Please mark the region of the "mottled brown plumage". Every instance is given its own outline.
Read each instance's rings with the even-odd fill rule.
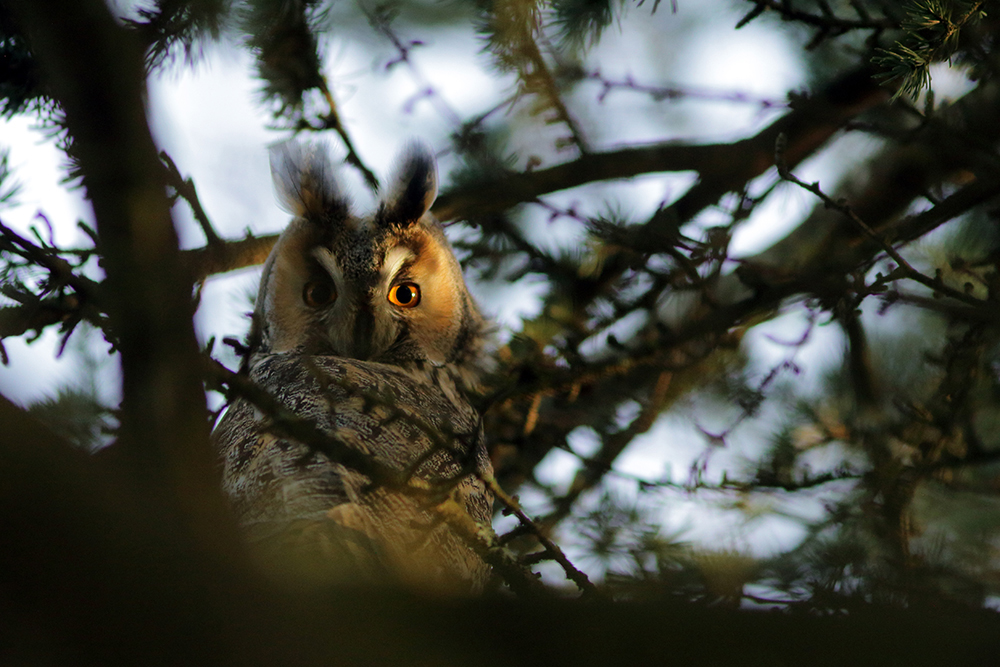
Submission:
[[[490,471],[478,415],[467,397],[476,387],[483,363],[484,323],[464,283],[459,266],[439,224],[427,213],[437,191],[433,157],[421,145],[408,148],[377,210],[370,216],[355,217],[338,189],[328,157],[318,148],[286,144],[274,150],[271,164],[280,198],[296,217],[282,235],[264,267],[244,369],[251,379],[299,416],[311,420],[327,434],[394,469],[413,472],[413,479],[448,491],[478,524],[490,525],[492,497],[474,471]],[[490,574],[487,566],[430,507],[445,496],[375,486],[366,477],[301,444],[269,433],[268,418],[243,399],[229,406],[214,435],[223,460],[223,485],[248,536],[281,569],[301,569],[313,575],[400,581],[419,587],[459,591],[479,591]]]

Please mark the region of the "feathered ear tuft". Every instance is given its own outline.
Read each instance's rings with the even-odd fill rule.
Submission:
[[[297,216],[314,220],[323,219],[334,213],[346,212],[347,202],[335,177],[335,170],[331,162],[325,146],[313,143],[302,144],[293,139],[271,146],[270,151],[270,164],[277,198],[282,208]]]
[[[430,208],[437,196],[437,176],[436,161],[432,151],[426,144],[414,141],[407,145],[400,154],[392,177],[387,183],[382,199],[384,210],[384,224],[411,224],[424,215]]]

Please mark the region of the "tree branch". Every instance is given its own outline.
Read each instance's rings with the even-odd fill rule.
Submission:
[[[814,97],[798,102],[792,110],[754,137],[732,143],[695,145],[670,142],[603,152],[588,152],[569,162],[525,173],[508,173],[492,181],[460,187],[443,193],[436,201],[432,211],[441,220],[471,220],[535,200],[542,195],[599,181],[629,178],[647,173],[693,171],[699,172],[700,182],[671,207],[660,212],[638,231],[647,240],[650,233],[667,233],[705,207],[714,203],[725,193],[739,188],[774,165],[774,140],[783,132],[788,139],[787,162],[793,166],[810,155],[855,115],[888,99],[889,93],[871,81],[871,70],[861,69],[844,75]],[[229,242],[216,248],[206,247],[181,253],[197,280],[216,273],[247,267],[264,261],[277,236],[272,235]]]
[[[179,261],[177,238],[170,215],[162,167],[146,121],[144,109],[145,84],[142,51],[135,35],[116,23],[102,0],[81,0],[69,4],[55,0],[11,0],[7,4],[22,27],[52,91],[66,115],[65,123],[73,137],[72,149],[97,220],[98,247],[107,276],[102,287],[102,302],[109,314],[121,354],[123,391],[116,456],[133,470],[135,483],[164,494],[207,548],[228,549],[217,525],[229,516],[219,489],[208,439],[209,426],[192,319],[191,278]]]

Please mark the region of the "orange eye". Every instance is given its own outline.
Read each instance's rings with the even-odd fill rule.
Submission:
[[[409,308],[417,306],[420,301],[420,290],[418,285],[411,282],[407,282],[392,287],[389,292],[388,296],[388,300],[394,305],[405,308]]]
[[[316,308],[328,305],[334,301],[337,296],[336,291],[333,285],[326,281],[310,281],[305,284],[302,295],[303,301],[309,307]]]

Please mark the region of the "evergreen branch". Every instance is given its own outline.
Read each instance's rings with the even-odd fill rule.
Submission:
[[[889,276],[907,278],[919,283],[939,293],[975,307],[985,308],[992,307],[990,301],[982,300],[948,286],[939,277],[931,278],[918,271],[903,258],[894,247],[860,218],[850,206],[841,200],[835,200],[821,190],[818,183],[807,184],[792,174],[784,162],[780,147],[782,142],[779,141],[776,147],[776,161],[780,177],[814,194],[823,201],[826,207],[841,212],[856,225],[890,257],[899,266]]]
[[[973,25],[985,16],[982,0],[966,4],[960,0],[912,0],[902,25],[904,37],[889,49],[878,49],[880,55],[873,58],[874,63],[889,70],[879,75],[887,82],[898,81],[898,87],[894,95],[894,99],[905,93],[914,96],[930,85],[930,65],[951,58],[958,48],[961,30],[968,25]]]
[[[665,370],[660,372],[648,399],[637,417],[623,430],[603,436],[601,447],[597,454],[587,460],[586,464],[573,480],[566,494],[553,500],[554,510],[539,521],[545,530],[550,532],[554,527],[571,513],[574,504],[581,495],[599,484],[607,472],[611,470],[615,460],[636,437],[647,432],[667,405],[668,391],[673,376],[671,372]]]
[[[275,115],[280,116],[286,112],[301,113],[305,93],[310,90],[321,89],[323,83],[316,37],[310,24],[310,9],[315,6],[314,0],[255,0],[249,2],[245,20],[245,28],[250,35],[247,45],[256,54],[259,77],[264,81],[263,95],[265,99],[279,102]]]
[[[152,68],[161,65],[169,58],[174,47],[180,45],[183,49],[186,61],[193,61],[196,53],[195,44],[207,34],[213,40],[218,39],[226,12],[231,4],[226,0],[159,0],[154,7],[138,7],[139,20],[125,19],[124,24],[138,34],[146,46],[148,63]]]
[[[551,531],[551,526],[544,524],[540,525],[534,521],[525,513],[516,497],[511,496],[505,492],[492,475],[479,474],[494,495],[504,504],[508,511],[517,517],[525,534],[532,534],[542,546],[545,554],[558,563],[563,570],[567,578],[577,585],[585,599],[600,599],[604,597],[586,575],[570,562],[558,545],[549,538]]]
[[[417,597],[369,589],[311,587],[307,590],[281,590],[265,579],[243,551],[236,530],[220,523],[213,544],[232,543],[226,558],[210,555],[209,549],[165,519],[164,499],[125,476],[104,456],[90,456],[75,450],[35,419],[0,396],[0,529],[4,535],[19,535],[0,551],[0,582],[17,621],[36,623],[64,634],[59,646],[79,664],[145,664],[152,654],[171,664],[200,664],[207,659],[220,666],[262,667],[274,665],[275,658],[306,667],[329,665],[333,655],[348,664],[413,665],[415,656],[430,664],[525,664],[526,649],[576,667],[662,663],[664,641],[681,654],[697,655],[712,664],[726,664],[736,655],[749,664],[772,664],[777,650],[787,662],[807,664],[820,652],[831,664],[922,664],[930,656],[961,656],[973,663],[990,664],[994,657],[998,623],[995,611],[855,605],[849,613],[834,617],[803,613],[787,614],[683,603],[661,596],[627,601],[513,600],[500,596],[471,599]],[[50,662],[53,648],[34,633],[9,632],[5,650],[31,664]],[[407,629],[386,635],[372,628]],[[524,638],[545,637],[542,645]]]
[[[347,151],[346,162],[357,169],[362,175],[366,183],[373,192],[377,192],[379,188],[379,182],[377,176],[367,167],[358,154],[351,138],[341,121],[337,105],[324,77],[322,77],[318,86],[328,105],[329,112],[322,119],[323,126],[318,129],[334,129],[340,137]],[[305,124],[310,129],[317,129]]]
[[[9,163],[9,148],[0,147],[0,206],[7,206],[16,203],[17,197],[21,189],[21,183],[13,178],[13,172]]]
[[[212,247],[217,247],[223,242],[215,231],[198,197],[197,191],[192,178],[185,179],[170,156],[165,151],[161,151],[159,155],[167,169],[168,183],[175,191],[175,197],[181,197],[188,203],[195,219],[201,228],[206,238],[207,246]]]
[[[578,50],[589,46],[597,42],[606,27],[621,13],[620,9],[623,4],[620,0],[601,0],[597,1],[581,0],[554,0],[551,4],[553,15],[552,23],[557,27],[561,44]]]
[[[671,142],[605,152],[587,153],[570,162],[525,173],[507,173],[492,181],[471,184],[442,194],[435,203],[434,212],[441,219],[475,219],[537,198],[542,195],[596,181],[625,178],[647,173],[683,171],[698,171],[700,181],[673,205],[657,214],[635,232],[643,239],[639,247],[650,250],[650,239],[660,248],[659,237],[672,238],[676,228],[728,192],[741,189],[746,183],[773,166],[774,141],[781,132],[788,136],[787,160],[794,165],[812,154],[857,114],[887,100],[889,95],[872,80],[870,69],[860,69],[849,72],[817,94],[799,103],[790,111],[753,137],[727,144],[693,145]]]
[[[26,266],[43,268],[48,275],[37,290],[19,287],[17,282],[0,286],[3,293],[17,301],[17,305],[0,308],[0,340],[12,336],[20,336],[30,331],[40,334],[46,327],[59,324],[63,333],[63,346],[82,319],[103,330],[107,340],[114,342],[115,338],[110,322],[102,312],[99,298],[100,284],[89,278],[77,274],[69,262],[61,256],[61,252],[53,247],[35,244],[0,223],[0,252],[23,259]],[[0,361],[7,363],[6,355],[0,347]],[[87,257],[94,251],[87,251],[81,255]],[[66,288],[72,290],[72,294],[66,294]]]
[[[599,71],[582,73],[582,80],[599,83],[601,90],[597,98],[599,102],[604,102],[610,93],[617,90],[629,91],[647,95],[655,102],[691,99],[706,101],[728,102],[758,106],[762,109],[785,108],[789,107],[789,102],[737,92],[722,92],[688,86],[657,86],[642,84],[634,80],[631,75],[621,80],[608,79]]]
[[[888,18],[875,19],[865,15],[860,15],[858,19],[848,19],[837,17],[825,2],[820,3],[821,12],[816,14],[794,9],[788,0],[746,0],[756,7],[737,24],[737,29],[767,11],[772,11],[780,15],[783,20],[798,22],[813,27],[818,28],[821,32],[839,35],[856,30],[887,30],[899,27],[896,22]],[[856,10],[858,5],[851,4]]]
[[[834,302],[841,296],[840,287],[830,285],[825,276],[849,273],[867,265],[872,255],[883,250],[880,244],[852,245],[858,251],[848,255],[824,251],[822,246],[812,248],[816,256],[799,267],[797,257],[784,272],[778,272],[782,280],[753,280],[754,290],[751,295],[734,302],[723,300],[718,304],[693,310],[682,328],[662,333],[659,338],[641,349],[623,350],[609,360],[572,369],[543,371],[535,367],[530,380],[518,379],[516,395],[508,391],[505,395],[509,400],[516,396],[529,397],[539,394],[601,397],[621,391],[625,386],[630,396],[650,385],[651,368],[671,369],[675,374],[692,373],[704,377],[704,367],[727,346],[718,342],[731,330],[768,320],[778,314],[783,303],[815,294]],[[601,412],[597,407],[568,397],[562,406],[550,405],[537,416],[538,436],[521,446],[539,460],[572,429],[591,422]],[[976,182],[957,192],[933,208],[904,220],[902,227],[929,231],[975,203],[988,199],[986,183]],[[698,359],[696,349],[705,348],[700,366],[675,357],[684,344],[695,344],[692,358]],[[985,318],[993,311],[980,305],[976,307]],[[1000,183],[993,181],[990,185],[995,195],[1000,194]],[[519,377],[522,373],[515,368],[507,370],[507,376]],[[894,209],[880,208],[881,214],[892,218]],[[728,289],[720,285],[714,287],[724,293]],[[494,431],[502,433],[503,427],[490,427]],[[674,383],[684,386],[687,381],[678,380]],[[746,281],[750,276],[740,272]]]
[[[644,239],[639,247],[648,248],[649,233],[662,224],[678,224],[731,189],[740,187],[772,166],[774,141],[778,133],[784,132],[790,139],[785,159],[794,164],[808,156],[854,115],[887,98],[886,94],[870,80],[866,69],[847,74],[821,94],[800,104],[753,138],[726,144],[691,145],[669,142],[627,149],[587,153],[572,161],[548,168],[522,173],[507,173],[489,181],[467,185],[444,192],[435,202],[433,213],[441,220],[473,220],[537,199],[542,195],[598,181],[626,178],[648,173],[682,171],[697,171],[706,185],[696,186],[672,207],[661,212],[635,235]],[[262,263],[277,239],[277,234],[227,242],[219,246],[182,251],[185,262],[197,279]]]
[[[690,494],[702,491],[721,493],[736,492],[741,493],[770,493],[774,491],[794,492],[811,490],[837,481],[857,481],[863,479],[863,473],[842,469],[824,473],[804,476],[795,481],[760,471],[751,479],[744,481],[736,480],[726,477],[719,483],[711,483],[697,478],[682,483],[666,479],[653,479],[611,468],[605,474],[616,478],[633,482],[642,490],[655,489],[665,489]],[[600,466],[593,457],[582,456],[568,446],[564,446],[559,449],[573,455],[585,466]],[[519,524],[518,528],[502,536],[501,539],[509,540],[531,532]],[[1000,459],[1000,451],[996,456],[982,459],[983,464]],[[951,468],[961,466],[963,463],[950,463]]]
[[[485,30],[488,35],[488,48],[493,53],[496,63],[501,70],[516,73],[518,78],[518,95],[535,95],[534,113],[550,110],[554,113],[554,122],[562,122],[570,132],[570,140],[582,154],[588,151],[585,140],[576,122],[563,102],[559,88],[536,40],[542,31],[540,15],[540,6],[537,0],[498,0],[491,5],[485,21]]]
[[[555,111],[557,121],[563,123],[570,132],[572,144],[583,154],[589,153],[588,144],[580,127],[576,120],[570,112],[563,99],[558,86],[551,72],[540,51],[532,54],[535,67],[532,78],[533,84],[528,84],[530,90],[535,88],[534,92],[544,91],[543,96],[547,99],[548,103]],[[561,147],[557,142],[557,149]]]
[[[590,183],[663,171],[698,171],[701,181],[670,207],[662,210],[632,234],[635,247],[648,251],[657,229],[674,229],[727,191],[738,188],[773,165],[775,140],[779,134],[786,134],[785,162],[791,169],[820,146],[850,117],[888,98],[888,94],[871,80],[866,69],[848,74],[815,99],[801,103],[753,138],[728,144],[687,145],[672,142],[584,155],[567,163],[525,173],[508,173],[489,181],[445,191],[434,204],[433,212],[440,220],[476,220],[549,193]],[[925,190],[931,174],[919,175],[914,169],[937,170],[951,163],[948,153],[939,151],[935,165],[915,159],[911,153],[890,148],[874,163],[879,168],[866,179],[867,190],[854,198],[865,202],[863,219],[886,219]],[[197,278],[262,263],[278,237],[274,235],[227,242],[218,249],[204,248],[181,252]],[[971,184],[924,213],[896,221],[892,235],[899,240],[913,240],[964,211],[996,195],[997,179],[983,178]],[[996,124],[983,124],[996,107],[997,86],[985,85],[938,118],[941,126],[951,126],[951,115],[971,126],[1000,129]],[[787,257],[801,257],[801,249],[790,253],[780,241],[771,254]],[[743,271],[750,274],[754,259],[745,264]],[[925,140],[936,146],[938,141],[931,136]],[[630,244],[628,237],[617,242]]]
[[[29,47],[26,37],[17,27],[8,15],[8,11],[0,7],[0,62],[3,68],[0,83],[0,115],[8,119],[23,112],[47,109],[54,112],[58,110],[37,60]]]
[[[44,287],[43,295],[60,289],[65,286],[70,287],[83,298],[93,301],[97,299],[98,283],[84,276],[77,275],[68,261],[62,258],[59,251],[54,248],[40,246],[30,241],[0,222],[0,250],[21,257],[30,264],[44,268],[49,273],[49,278]]]
[[[834,198],[849,197],[857,215],[891,242],[903,242],[917,238],[975,206],[994,198],[999,184],[996,175],[987,170],[977,179],[930,209],[914,216],[905,216],[906,210],[914,200],[962,175],[969,167],[970,155],[969,146],[956,143],[954,133],[944,131],[948,128],[978,127],[980,142],[994,142],[1000,134],[1000,125],[991,122],[1000,107],[1000,85],[988,80],[955,103],[937,114],[934,122],[922,126],[901,145],[890,144],[871,157],[866,166],[848,178]],[[818,206],[795,230],[765,251],[744,260],[737,273],[745,285],[775,284],[808,271],[850,272],[881,250],[881,246],[838,211]],[[796,161],[786,158],[791,169]],[[770,147],[773,156],[775,144]]]
[[[774,135],[785,128],[802,143],[787,152],[797,155],[799,160],[805,158],[840,127],[840,120],[830,120],[817,106],[806,104],[791,111],[774,125],[751,139],[727,144],[688,145],[674,142],[603,152],[587,153],[572,161],[548,168],[522,173],[507,173],[493,180],[469,185],[446,191],[435,202],[433,213],[441,220],[474,220],[512,207],[520,203],[535,201],[542,195],[599,181],[628,178],[647,173],[685,171],[698,171],[704,182],[716,182],[725,175],[723,186],[711,188],[719,196],[764,172],[773,162]],[[228,242],[218,248],[204,248],[181,252],[197,279],[220,272],[235,270],[263,262],[277,237],[273,235]],[[844,108],[844,118],[848,118],[866,106]],[[711,197],[698,189],[698,201],[708,201]],[[873,87],[879,97],[872,104],[881,99],[881,91]],[[685,208],[684,216],[694,214]],[[659,217],[670,217],[665,211]]]
[[[55,0],[13,0],[6,4],[30,37],[30,44],[62,108],[96,219],[102,264],[107,276],[101,290],[101,304],[107,309],[121,356],[123,398],[116,451],[135,476],[135,483],[174,502],[179,529],[204,539],[204,545],[219,545],[218,527],[228,514],[216,481],[208,437],[205,396],[197,366],[198,350],[192,320],[191,281],[181,266],[160,164],[144,111],[145,74],[142,54],[125,28],[117,24],[102,0],[82,0],[68,4]]]

